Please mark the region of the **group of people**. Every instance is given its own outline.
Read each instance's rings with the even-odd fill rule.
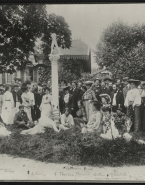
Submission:
[[[15,83],[13,86],[10,84],[3,85],[2,83],[0,86],[0,118],[2,123],[6,125],[10,124],[14,124],[18,128],[23,128],[22,134],[32,134],[41,133],[45,132],[45,127],[53,128],[57,133],[61,130],[66,130],[70,128],[74,125],[79,125],[82,129],[82,133],[91,132],[96,132],[100,134],[103,132],[103,127],[105,123],[109,121],[111,114],[117,112],[115,111],[120,111],[126,114],[130,119],[132,123],[131,131],[145,130],[145,118],[144,114],[145,108],[145,83],[142,83],[138,80],[130,79],[126,76],[122,81],[118,80],[114,83],[109,77],[101,81],[98,77],[93,81],[79,81],[68,82],[64,81],[59,84],[59,97],[60,119],[60,124],[56,124],[53,120],[52,112],[53,112],[52,102],[51,87],[51,83],[46,84],[34,83],[27,81],[21,84],[21,79],[17,78],[15,79]]]
[[[69,108],[74,120],[74,124],[81,124],[83,128],[82,130],[89,131],[102,132],[102,128],[105,124],[110,118],[111,114],[115,113],[119,111],[123,112],[131,121],[131,126],[130,131],[135,132],[139,130],[145,131],[145,90],[145,83],[138,80],[132,79],[127,78],[129,77],[124,77],[122,80],[118,79],[114,82],[111,78],[106,78],[103,80],[97,78],[93,81],[79,81],[78,83],[74,82],[70,83],[63,82],[64,88],[60,88],[60,100],[59,104],[61,113],[63,113],[66,107]]]

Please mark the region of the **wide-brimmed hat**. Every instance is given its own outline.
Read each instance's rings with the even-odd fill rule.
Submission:
[[[112,79],[110,78],[105,78],[104,81],[108,81],[112,82]]]
[[[128,82],[131,83],[139,84],[140,82],[140,80],[130,79],[129,78]]]
[[[109,95],[107,94],[101,94],[99,95],[101,98],[105,98],[109,104],[110,102],[111,104],[111,99]]]
[[[87,81],[86,80],[85,85],[91,85],[95,82],[91,81]]]
[[[70,88],[70,86],[65,86],[63,89],[63,91],[71,89]]]

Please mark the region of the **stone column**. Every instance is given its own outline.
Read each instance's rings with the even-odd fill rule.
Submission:
[[[52,89],[52,98],[53,114],[53,120],[57,123],[61,122],[59,121],[60,119],[59,102],[59,94],[58,79],[58,60],[60,57],[59,53],[58,55],[53,55],[52,53],[49,58],[51,62],[51,73]]]

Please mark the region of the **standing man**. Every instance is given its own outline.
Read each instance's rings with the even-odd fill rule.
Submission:
[[[111,78],[105,78],[104,80],[106,88],[110,89],[109,88],[109,83],[113,81],[112,80]]]
[[[110,93],[108,88],[105,86],[105,82],[103,81],[102,80],[101,85],[100,94],[108,94],[109,96],[109,92]]]
[[[117,79],[116,85],[118,86],[121,91],[123,91],[123,85],[120,79]]]
[[[112,111],[115,112],[118,110],[121,110],[122,112],[124,105],[124,101],[123,92],[119,89],[119,85],[118,87],[115,83],[113,86],[113,92],[111,94],[111,103],[113,107],[112,106]]]
[[[19,111],[19,107],[22,103],[21,94],[22,96],[22,92],[23,91],[19,90],[19,86],[16,84],[12,87],[14,88],[12,92],[13,97],[14,101],[14,105],[17,113],[18,109]]]
[[[125,100],[127,93],[131,88],[129,83],[128,82],[129,78],[128,77],[124,77],[123,80],[123,87],[124,85],[123,92],[124,100]]]
[[[101,79],[97,78],[94,80],[94,84],[92,85],[92,89],[95,93],[96,89],[100,89],[101,88],[100,84],[100,80]]]
[[[76,82],[72,82],[72,92],[73,100],[74,110],[72,112],[72,116],[75,117],[76,117],[76,113],[78,110],[78,103],[77,103],[79,99],[79,97],[81,90],[77,88],[77,83]]]

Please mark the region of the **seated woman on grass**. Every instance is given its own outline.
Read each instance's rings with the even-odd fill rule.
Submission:
[[[60,130],[66,130],[70,128],[74,125],[74,121],[72,115],[71,116],[69,108],[65,108],[65,110],[64,114],[61,115],[61,123],[59,127]]]
[[[86,124],[88,125],[82,124],[81,123],[82,129],[82,133],[90,133],[94,132],[98,134],[101,134],[103,130],[102,120],[103,116],[101,110],[100,112],[101,104],[97,101],[92,101],[93,106],[92,109],[93,107],[93,112],[88,123]]]
[[[87,122],[87,118],[84,105],[83,106],[83,101],[81,100],[79,100],[78,103],[79,110],[76,112],[76,118],[74,118],[74,121],[75,125],[80,125],[80,123],[86,124]]]

